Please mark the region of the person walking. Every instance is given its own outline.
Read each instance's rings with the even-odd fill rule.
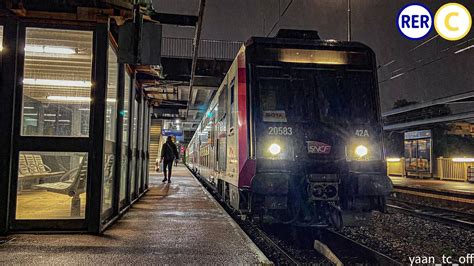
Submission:
[[[163,162],[163,170],[164,176],[163,183],[167,181],[171,184],[171,179],[173,162],[178,159],[179,159],[179,154],[176,146],[173,142],[171,136],[168,136],[167,140],[163,145],[161,151],[161,158],[160,163]]]

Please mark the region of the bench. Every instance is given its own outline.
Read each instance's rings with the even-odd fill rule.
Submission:
[[[21,153],[19,156],[19,173],[18,178],[24,180],[28,179],[29,180],[42,178],[49,177],[58,177],[63,175],[66,171],[57,171],[53,172],[50,167],[45,164],[44,163],[41,155],[37,154],[25,154]]]
[[[41,155],[37,154],[30,154],[20,153],[19,158],[18,186],[18,191],[23,191],[24,183],[28,181],[38,181],[45,178],[57,178],[62,176],[66,171],[55,171],[53,172],[51,168],[44,163]]]
[[[37,189],[47,190],[46,191],[60,194],[67,195],[71,197],[71,217],[80,217],[80,195],[86,191],[87,173],[88,169],[88,165],[87,154],[82,159],[79,167],[73,169],[67,172],[60,178],[58,182],[50,183],[45,183],[32,186]]]

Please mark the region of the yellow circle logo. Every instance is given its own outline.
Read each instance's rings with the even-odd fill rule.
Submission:
[[[472,19],[469,10],[462,5],[457,3],[448,3],[439,8],[439,9],[436,13],[434,20],[434,25],[436,30],[440,36],[447,40],[454,41],[460,40],[468,34],[471,28],[472,24]]]

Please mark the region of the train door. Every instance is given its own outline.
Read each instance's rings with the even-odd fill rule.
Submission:
[[[406,172],[408,176],[427,177],[431,177],[432,173],[432,145],[431,130],[421,130],[419,131],[406,132],[404,137],[405,155],[405,166]]]
[[[227,177],[230,178],[229,182],[235,184],[237,183],[238,177],[238,152],[237,138],[238,134],[237,115],[237,99],[236,94],[237,90],[235,80],[235,78],[233,78],[228,87],[228,108],[228,116],[229,118],[227,122],[227,163],[226,167]]]
[[[216,147],[217,153],[217,170],[220,176],[225,175],[226,170],[227,150],[227,121],[226,117],[227,111],[227,86],[225,86],[218,98],[218,102],[217,123],[217,149]]]

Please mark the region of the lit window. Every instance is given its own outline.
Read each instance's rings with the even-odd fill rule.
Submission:
[[[37,28],[26,28],[25,55],[23,86],[22,135],[27,136],[52,136],[75,137],[87,137],[89,133],[89,124],[92,84],[91,76],[92,70],[92,61],[93,33],[89,31],[66,30]]]
[[[65,152],[43,152],[23,151],[19,153],[18,176],[18,185],[16,215],[16,219],[22,220],[29,219],[37,220],[58,219],[84,219],[85,215],[87,178],[88,160],[87,153]]]

